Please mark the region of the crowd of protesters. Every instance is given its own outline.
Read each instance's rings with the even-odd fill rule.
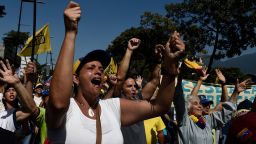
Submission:
[[[226,80],[220,69],[214,70],[222,88],[221,102],[212,108],[213,101],[209,100],[205,95],[198,94],[202,84],[209,76],[206,69],[201,70],[197,82],[189,96],[185,97],[182,86],[183,75],[184,71],[179,64],[185,56],[185,45],[179,33],[174,31],[164,46],[156,43],[155,50],[156,65],[152,70],[152,77],[143,84],[143,77],[129,72],[130,61],[134,50],[139,48],[141,40],[137,38],[131,38],[127,43],[127,48],[122,60],[118,64],[117,73],[109,75],[104,75],[104,70],[109,66],[111,58],[105,50],[94,50],[79,59],[74,63],[75,43],[81,11],[79,4],[70,1],[64,12],[65,35],[50,84],[38,81],[37,68],[35,62],[28,62],[22,78],[17,76],[14,69],[8,60],[0,59],[0,143],[21,144],[60,144],[64,143],[71,144],[98,144],[102,143],[107,144],[190,144],[251,144],[256,143],[256,126],[255,122],[256,114],[256,99],[252,102],[247,99],[237,104],[238,95],[244,91],[250,83],[250,79],[235,83],[233,93],[229,96],[227,91]]]

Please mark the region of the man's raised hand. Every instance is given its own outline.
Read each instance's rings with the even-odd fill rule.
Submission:
[[[133,38],[129,40],[128,43],[128,49],[133,50],[137,49],[139,47],[141,40],[137,38]]]

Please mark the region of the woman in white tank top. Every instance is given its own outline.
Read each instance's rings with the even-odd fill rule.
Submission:
[[[73,70],[73,62],[75,41],[78,30],[78,24],[81,14],[81,9],[79,4],[71,1],[67,6],[64,12],[65,30],[65,36],[55,68],[50,87],[50,95],[46,112],[46,119],[48,131],[48,138],[50,143],[106,143],[123,143],[123,139],[120,130],[120,126],[127,126],[142,120],[160,115],[166,112],[171,103],[175,88],[174,83],[175,76],[178,74],[176,62],[178,61],[183,53],[185,46],[177,32],[172,35],[166,44],[165,48],[162,50],[164,54],[164,61],[166,73],[163,77],[160,88],[160,92],[155,101],[145,101],[147,100],[135,101],[116,98],[104,100],[99,100],[101,88],[104,78],[104,70],[108,65],[110,61],[110,57],[104,50],[94,50],[78,60],[75,64]],[[132,47],[139,45],[138,44],[138,40],[131,43]],[[73,94],[73,82],[75,85],[75,93],[74,98],[71,98]],[[125,56],[130,56],[130,52]]]

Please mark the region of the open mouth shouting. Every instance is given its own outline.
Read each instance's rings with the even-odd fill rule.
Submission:
[[[101,88],[102,78],[100,77],[96,77],[92,79],[91,82],[93,85],[95,87],[100,89]]]

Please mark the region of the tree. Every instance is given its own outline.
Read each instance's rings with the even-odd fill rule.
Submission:
[[[18,32],[11,30],[13,31],[7,32],[9,33],[4,34],[3,40],[5,48],[4,56],[7,60],[8,58],[12,64],[15,64],[15,66],[19,66],[19,57],[17,57],[17,52],[16,50],[21,47],[23,47],[25,43],[29,36],[29,33],[27,32]]]
[[[5,6],[1,5],[0,6],[0,18],[4,16],[5,15],[7,14],[4,12],[5,8]]]
[[[156,59],[154,56],[154,49],[156,44],[165,44],[165,43],[169,37],[168,36],[162,29],[158,28],[151,29],[149,28],[137,27],[139,28],[131,28],[126,30],[111,43],[107,49],[107,51],[111,53],[114,58],[115,62],[120,62],[127,48],[127,46],[128,40],[134,37],[139,38],[141,41],[140,48],[136,49],[132,56],[132,59],[130,65],[128,74],[129,73],[131,73],[139,75],[143,75],[145,79],[149,77],[153,68],[154,67],[156,63]]]
[[[165,30],[170,30],[166,24],[174,27],[182,34],[184,39],[186,43],[187,50],[189,50],[188,54],[195,55],[196,53],[208,48],[208,49],[212,48],[213,50],[208,67],[208,69],[210,72],[213,59],[220,59],[226,57],[232,57],[241,54],[243,50],[245,50],[248,48],[254,48],[256,43],[255,31],[256,25],[255,21],[256,19],[256,1],[234,0],[228,0],[224,1],[220,0],[186,0],[182,3],[174,4],[169,4],[165,6],[167,13],[165,16],[161,16],[158,14],[146,13],[142,16],[142,20],[144,20],[142,24],[143,26],[152,27],[160,26],[167,29]]]

